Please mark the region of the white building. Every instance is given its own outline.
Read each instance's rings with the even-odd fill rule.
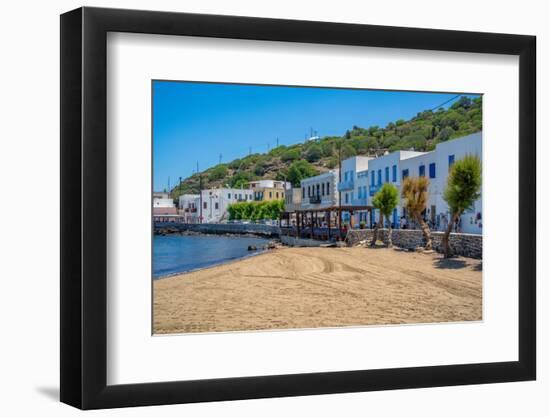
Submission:
[[[482,152],[482,132],[437,144],[435,150],[430,152],[397,151],[369,161],[368,178],[368,204],[372,206],[372,198],[382,184],[389,182],[397,186],[399,190],[403,179],[409,176],[427,176],[430,181],[428,200],[425,217],[433,230],[444,230],[450,217],[447,204],[444,200],[442,194],[446,185],[449,170],[455,160],[459,160],[468,154],[476,155],[481,158]],[[461,215],[460,230],[465,233],[482,233],[482,203],[480,198],[469,211]],[[401,203],[398,205],[390,219],[394,227],[399,227],[400,218],[407,215]],[[378,221],[379,215],[375,209],[374,214],[374,221]],[[357,184],[365,187],[364,181]]]
[[[229,216],[227,209],[229,205],[238,202],[253,201],[253,190],[247,189],[219,188],[213,189],[202,190],[201,194],[188,194],[180,196],[179,203],[180,210],[184,211],[187,223],[214,223],[227,221]]]
[[[447,204],[443,198],[443,192],[446,186],[449,171],[454,161],[461,159],[467,155],[477,155],[481,160],[482,156],[482,133],[480,132],[460,138],[451,140],[437,144],[434,151],[426,153],[421,156],[412,158],[402,163],[402,175],[419,176],[425,175],[430,179],[429,196],[425,218],[430,222],[433,229],[438,230],[444,230],[447,226],[450,215]],[[460,221],[460,230],[465,233],[473,233],[478,234],[482,233],[482,201],[481,196],[474,204],[472,208],[462,215]]]
[[[302,196],[302,188],[300,187],[298,188],[292,188],[285,193],[285,212],[293,212],[301,208]]]
[[[179,197],[178,205],[179,209],[179,213],[184,219],[184,223],[198,223],[199,218],[198,214],[198,210],[200,203],[200,194],[184,194]]]
[[[338,195],[337,186],[338,174],[336,170],[334,170],[319,175],[301,180],[301,190],[302,194],[301,205],[301,209],[317,209],[331,207],[338,204]]]
[[[357,156],[342,161],[341,181],[338,182],[339,173],[338,169],[313,177],[301,181],[302,200],[300,206],[302,210],[334,207],[339,204],[339,191],[342,199],[342,207],[355,206],[353,224],[357,227],[362,222],[371,227],[373,222],[377,222],[379,218],[378,210],[373,210],[372,221],[368,210],[358,210],[357,207],[372,206],[372,198],[384,183],[393,183],[401,193],[401,183],[405,177],[427,176],[430,181],[428,201],[424,217],[430,224],[431,230],[444,230],[450,218],[447,205],[442,195],[446,185],[449,170],[455,160],[459,160],[468,154],[482,156],[482,132],[436,144],[436,149],[430,152],[400,151],[389,153],[377,158]],[[480,197],[472,208],[461,216],[460,230],[465,233],[482,233],[482,202]],[[400,218],[407,215],[401,202],[387,221],[391,222],[394,227],[400,227]],[[349,220],[349,214],[343,212],[343,221]]]
[[[354,156],[341,162],[341,180],[338,184],[337,190],[342,193],[340,195],[342,200],[341,203],[343,206],[348,205],[354,205],[355,200],[355,205],[359,205],[357,199],[359,198],[358,187],[358,174],[361,172],[367,171],[369,166],[369,162],[373,158],[362,156]]]
[[[156,208],[171,208],[175,207],[174,201],[170,197],[169,193],[159,192],[154,192],[153,195],[153,207]]]
[[[249,188],[253,189],[254,188],[271,188],[290,189],[292,185],[288,182],[276,180],[264,179],[264,180],[249,181]]]

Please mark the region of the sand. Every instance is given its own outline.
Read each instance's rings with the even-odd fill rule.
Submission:
[[[442,259],[441,255],[402,251],[394,249],[353,247],[355,248],[288,248],[276,249],[260,255],[218,266],[154,281],[154,333],[179,333],[352,326],[410,323],[426,323],[460,321],[477,321],[482,319],[482,261],[465,258]]]

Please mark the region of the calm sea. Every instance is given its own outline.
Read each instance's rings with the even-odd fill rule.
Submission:
[[[248,252],[248,246],[252,245],[260,248],[267,244],[268,239],[248,237],[204,236],[188,236],[174,235],[162,236],[156,235],[153,241],[153,275],[155,279],[172,274],[190,271],[222,263],[250,255],[258,252]]]

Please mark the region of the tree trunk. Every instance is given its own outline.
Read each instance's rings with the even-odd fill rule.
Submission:
[[[377,222],[373,231],[373,236],[370,247],[371,246],[374,247],[378,238],[378,232],[379,228],[381,228],[383,224],[383,216],[380,212],[380,215],[379,222]]]
[[[432,250],[433,246],[432,243],[431,233],[429,227],[420,214],[417,218],[417,220],[420,225],[423,234],[426,241],[425,249],[428,250]]]
[[[387,242],[387,246],[388,248],[392,248],[393,247],[392,236],[392,227],[391,222],[388,227]]]
[[[455,222],[458,215],[452,215],[442,240],[442,245],[444,249],[444,254],[445,258],[449,258],[452,256],[452,252],[449,243],[449,237]]]

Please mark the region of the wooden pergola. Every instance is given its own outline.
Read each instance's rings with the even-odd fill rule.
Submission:
[[[353,228],[353,216],[355,212],[364,211],[368,211],[371,219],[371,225],[373,222],[373,207],[368,205],[339,205],[335,206],[314,208],[306,208],[300,209],[290,212],[285,212],[281,213],[280,222],[282,228],[282,221],[286,219],[287,227],[291,227],[290,221],[293,213],[296,217],[296,225],[297,235],[300,236],[301,232],[309,229],[313,239],[315,227],[320,228],[322,220],[326,221],[328,232],[328,238],[331,239],[332,220],[333,214],[337,212],[337,217],[334,221],[334,226],[337,227],[339,233],[337,237],[341,237],[342,225],[342,213],[346,212],[350,213],[350,228]]]

